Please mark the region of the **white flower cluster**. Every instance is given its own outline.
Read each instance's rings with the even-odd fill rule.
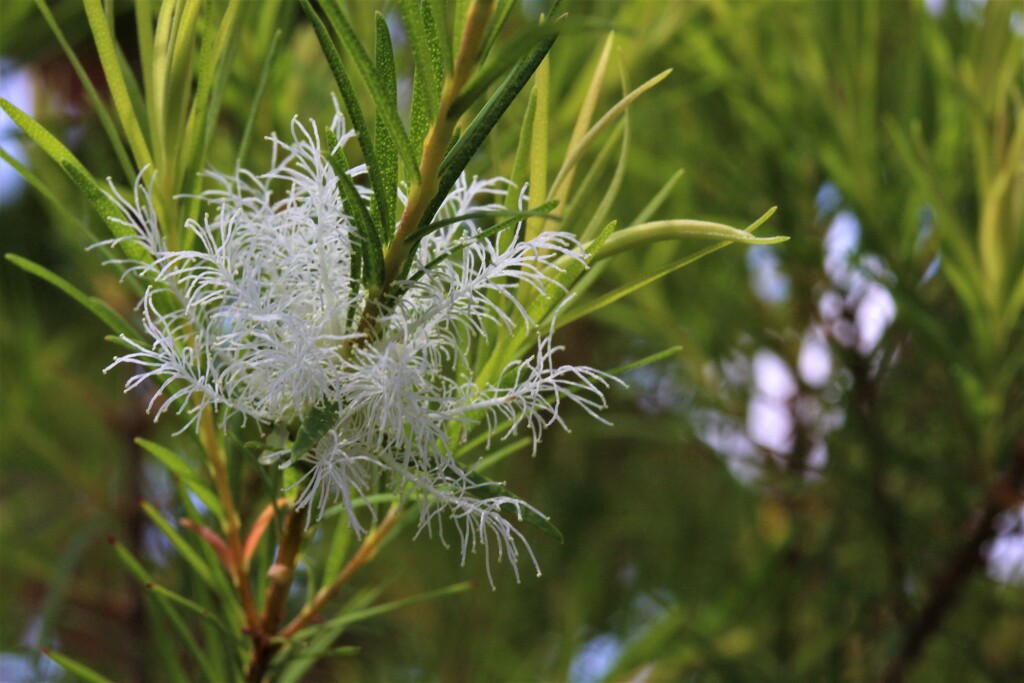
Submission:
[[[193,424],[207,407],[252,418],[265,425],[297,423],[319,405],[338,405],[337,423],[316,446],[297,459],[286,457],[280,467],[298,467],[301,472],[296,506],[321,514],[340,499],[354,530],[363,533],[355,503],[384,481],[396,494],[421,504],[420,528],[443,535],[441,519],[450,518],[459,532],[463,557],[481,545],[489,558],[508,556],[515,567],[521,543],[533,557],[521,533],[501,513],[521,517],[529,505],[511,496],[484,496],[452,455],[457,436],[482,423],[491,435],[507,436],[527,427],[536,445],[544,428],[558,421],[560,403],[572,402],[593,416],[606,405],[602,392],[613,378],[592,368],[554,365],[551,333],[540,334],[534,355],[510,363],[496,382],[478,382],[468,352],[524,325],[534,326],[522,301],[526,291],[542,297],[567,259],[583,260],[581,245],[571,233],[545,232],[534,238],[480,236],[483,227],[471,218],[452,223],[422,238],[405,279],[396,283],[402,297],[375,313],[372,332],[361,331],[360,322],[371,295],[351,273],[360,234],[340,198],[335,174],[325,156],[315,124],[307,127],[294,120],[291,143],[272,137],[274,156],[268,173],[208,174],[216,186],[197,197],[208,210],[204,220],[187,224],[200,248],[170,251],[163,243],[147,189],[137,181],[134,204],[114,197],[124,215],[116,219],[136,229],[134,240],[152,256],[152,262],[130,262],[131,268],[150,283],[139,306],[150,345],[124,339],[135,351],[114,360],[142,368],[128,382],[126,391],[152,379],[161,385],[156,417],[173,406]],[[501,208],[508,182],[462,178],[444,201],[435,221]],[[338,114],[330,125],[341,146],[354,137]],[[367,171],[361,165],[348,171],[354,179]],[[360,187],[365,202],[372,195]]]

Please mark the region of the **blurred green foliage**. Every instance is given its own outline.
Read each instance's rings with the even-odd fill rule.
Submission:
[[[348,631],[339,643],[364,649],[330,665],[337,680],[430,680],[863,681],[903,675],[914,681],[1012,681],[1024,674],[1024,521],[1020,516],[1024,421],[1024,164],[1022,9],[1018,2],[950,2],[931,12],[920,2],[568,2],[569,13],[608,20],[616,26],[615,59],[636,84],[671,66],[672,76],[632,108],[628,160],[609,217],[631,220],[681,167],[686,171],[656,215],[692,215],[737,225],[777,204],[774,232],[793,237],[782,247],[724,250],[563,331],[584,362],[610,368],[675,343],[685,348],[677,360],[630,375],[632,391],[618,393],[611,428],[572,422],[572,436],[552,431],[537,458],[513,458],[502,474],[560,526],[565,544],[532,535],[544,576],[417,605]],[[160,680],[141,594],[102,539],[112,533],[153,564],[169,586],[182,579],[180,562],[137,507],[139,495],[172,514],[173,482],[133,445],[134,436],[156,437],[138,397],[120,395],[124,376],[100,374],[111,354],[102,327],[54,290],[5,264],[0,272],[3,311],[0,494],[0,652],[27,654],[53,646],[122,680]],[[274,30],[284,34],[255,123],[257,137],[329,108],[329,72],[310,28],[292,3],[269,3],[245,14],[208,159],[221,168],[231,166]],[[59,200],[56,206],[27,191],[2,208],[2,251],[29,256],[128,314],[133,306],[75,223],[100,223],[58,167],[30,148],[27,165]],[[27,2],[4,2],[3,54],[32,70],[36,117],[76,142],[74,151],[97,176],[119,173],[116,160],[38,12]],[[397,598],[484,574],[483,565],[422,541],[386,551],[361,579]],[[584,32],[559,39],[551,58],[552,158],[562,158],[602,40]],[[659,245],[608,266],[605,287],[635,279],[683,255],[679,247]],[[511,174],[525,94],[484,149],[489,165]],[[51,4],[88,73],[99,70],[77,2]],[[994,549],[1017,542],[1016,579],[1001,575]],[[595,202],[616,185],[612,164],[594,173]],[[353,25],[371,28],[374,4],[352,3]],[[601,101],[617,100],[617,76],[610,75]],[[412,57],[402,45],[398,73],[409,72]],[[249,158],[256,164],[268,148],[252,143]],[[128,45],[133,22],[120,19]],[[537,3],[523,3],[521,24]]]

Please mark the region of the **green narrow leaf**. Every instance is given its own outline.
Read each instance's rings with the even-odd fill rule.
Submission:
[[[42,653],[73,675],[89,683],[113,683],[111,680],[102,675],[90,668],[74,660],[67,656],[49,649],[43,649]]]
[[[658,280],[685,266],[690,264],[733,243],[731,239],[709,246],[675,261],[646,277],[615,289],[586,304],[572,307],[561,315],[556,322],[556,327],[560,328],[576,320],[589,315]],[[776,210],[774,206],[743,232],[753,232],[772,216]]]
[[[374,617],[414,604],[464,592],[474,587],[474,582],[467,581],[455,584],[436,590],[371,607],[365,609],[347,612],[319,624],[305,628],[297,632],[292,638],[292,642],[300,642],[316,636],[321,630],[334,629],[341,626],[345,626]]]
[[[195,576],[212,588],[215,588],[210,576],[210,568],[197,552],[170,524],[157,509],[147,502],[143,501],[140,506],[150,519],[164,534],[171,542],[182,558],[190,567]]]
[[[320,655],[330,650],[340,634],[344,631],[346,623],[338,626],[321,628],[309,641],[296,645],[290,640],[282,644],[282,648],[271,662],[271,670],[276,672],[280,668],[280,673],[275,674],[275,683],[298,683],[303,680],[307,671],[313,666]],[[363,609],[379,596],[379,590],[360,590],[352,599],[347,602],[344,609],[348,611]]]
[[[630,249],[647,245],[654,242],[692,237],[715,239],[723,239],[746,244],[775,244],[789,240],[788,236],[778,236],[761,238],[752,236],[749,232],[726,225],[707,221],[683,219],[656,221],[624,229],[611,236],[596,255],[596,260],[600,260]]]
[[[624,110],[622,120],[623,134],[618,161],[611,180],[606,187],[602,194],[602,198],[589,223],[582,233],[580,238],[584,241],[591,239],[604,222],[621,187],[625,175],[631,144],[631,119],[629,107]],[[624,95],[628,92],[629,88],[624,65],[620,64],[622,77],[622,87]],[[567,183],[563,185],[563,191],[568,189]]]
[[[484,37],[479,58],[481,62],[486,60],[509,16],[517,0],[499,0]],[[457,7],[462,4],[462,24],[455,34],[456,41],[461,35],[461,30],[465,22],[466,12],[468,8],[468,0],[458,0]]]
[[[339,408],[337,404],[329,403],[315,407],[304,419],[293,442],[292,456],[296,458],[302,456],[315,446],[334,425],[338,418]]]
[[[139,437],[135,439],[135,443],[155,458],[175,476],[179,478],[184,486],[195,494],[218,519],[224,519],[223,509],[218,496],[200,480],[194,469],[180,456],[172,450],[154,442]]]
[[[117,113],[138,167],[141,168],[152,164],[152,159],[139,123],[139,113],[134,109],[118,56],[114,39],[100,0],[83,0],[87,18],[106,79]]]
[[[355,90],[338,52],[325,27],[306,0],[301,0],[317,35],[349,114],[350,121],[357,134],[357,141],[363,154],[374,195],[386,196],[387,190],[376,155],[370,129],[365,119]],[[375,217],[370,223],[375,226],[376,240],[380,242],[380,235],[387,233],[385,226],[391,221],[384,213],[383,206],[377,205]],[[378,122],[382,119],[387,123],[385,108],[395,108],[394,97],[391,102],[383,107],[378,103],[377,108]],[[338,31],[338,24],[346,25],[347,19],[339,12],[335,27]],[[331,150],[338,146],[337,140],[331,135]],[[359,51],[366,58],[358,43],[349,52]],[[394,131],[389,129],[392,139],[396,139]],[[381,89],[375,77],[374,82]],[[344,154],[339,148],[337,154]],[[355,40],[354,34],[350,39]],[[404,135],[404,128],[400,134]]]
[[[374,102],[377,117],[383,120],[397,147],[399,156],[407,166],[410,177],[419,181],[419,160],[414,152],[408,136],[401,122],[394,97],[389,98],[376,73],[374,65],[359,42],[355,32],[340,6],[336,4],[338,0],[326,2],[324,6],[331,24],[338,35],[342,46],[353,60]],[[300,0],[313,21],[314,14],[307,0]],[[330,41],[325,32],[321,42]],[[369,165],[371,159],[364,159]],[[318,17],[313,25],[320,21]],[[369,136],[368,128],[365,135]]]
[[[629,225],[641,224],[648,221],[663,204],[684,174],[684,169],[679,169],[670,177],[634,219]]]
[[[520,198],[519,189],[520,191],[528,179],[529,159],[529,147],[532,136],[532,125],[536,102],[535,94],[531,92],[523,118],[511,173],[509,178],[517,191],[508,191],[504,205],[507,209],[513,209],[519,206]]]
[[[429,41],[424,23],[424,14],[421,10],[418,0],[398,0],[398,7],[412,52],[415,65],[415,76],[417,80],[421,80],[426,86],[423,92],[429,105],[428,116],[432,119],[438,110],[441,87],[441,75],[435,71],[435,63],[432,57]]]
[[[386,126],[379,120],[375,124],[374,143],[382,185],[379,191],[375,190],[373,201],[380,204],[377,210],[381,212],[383,224],[382,238],[388,243],[394,236],[396,218],[395,214],[397,198],[398,162],[395,144]],[[383,15],[379,11],[375,15],[375,65],[386,94],[397,108],[397,83],[393,47],[389,29]]]
[[[214,625],[226,635],[230,630],[221,620],[211,613],[208,609],[189,599],[159,584],[150,582],[146,587],[151,591],[163,597],[208,621]]]
[[[0,148],[0,158],[18,172],[25,181],[29,185],[53,206],[56,211],[68,222],[79,226],[91,243],[95,243],[99,240],[86,221],[70,212],[65,201],[57,197],[47,184],[45,183],[28,168],[2,148]],[[114,253],[108,250],[104,255]]]
[[[360,248],[364,258],[365,269],[364,274],[370,287],[379,286],[383,280],[384,264],[382,246],[377,229],[357,189],[348,173],[348,164],[333,132],[328,129],[325,134],[330,149],[336,150],[326,156],[336,174],[339,192],[346,211],[356,224],[359,237],[363,243]]]
[[[89,99],[91,105],[105,131],[126,179],[132,179],[136,173],[133,167],[118,131],[103,100],[97,92],[94,85],[82,65],[76,54],[67,41],[52,13],[43,0],[34,0],[37,9],[43,16],[51,31],[58,41],[66,58],[72,66]]]
[[[544,516],[527,506],[518,506],[508,503],[501,506],[502,510],[506,512],[515,512],[520,520],[531,525],[560,542],[564,542],[564,536],[548,517]],[[472,495],[482,500],[500,497],[507,497],[522,500],[500,483],[492,481],[475,471],[466,472],[466,477],[474,486],[467,491]]]
[[[676,355],[682,351],[683,347],[679,345],[676,345],[629,363],[614,368],[607,371],[608,374],[615,375],[620,375],[630,371],[636,369],[655,363],[670,357]]]
[[[446,0],[429,0],[431,9],[432,20],[437,26],[436,30],[439,43],[438,48],[441,55],[443,66],[443,73],[451,75],[454,69],[454,57],[453,40],[448,17]]]
[[[417,156],[422,155],[425,139],[432,125],[433,117],[428,93],[429,87],[424,78],[414,73],[413,79],[412,100],[410,118],[410,137]]]
[[[530,186],[528,204],[531,209],[546,201],[548,194],[548,167],[549,121],[550,61],[546,57],[540,64],[536,72],[534,91],[536,95],[535,111],[531,134],[530,155]],[[527,240],[535,238],[544,228],[544,221],[540,219],[531,219],[527,221],[525,235]]]
[[[49,156],[62,167],[76,185],[80,188],[106,225],[115,237],[128,237],[134,235],[134,231],[129,227],[109,219],[120,213],[82,164],[63,144],[40,124],[8,101],[0,98],[0,106],[23,131]],[[150,260],[149,256],[142,247],[131,241],[123,241],[121,245],[126,255],[135,260]]]
[[[568,146],[570,150],[577,146],[586,133],[590,126],[600,93],[614,41],[614,33],[610,33],[607,38],[603,47],[575,123]],[[571,188],[575,170],[570,168],[557,196],[564,203]]]
[[[44,267],[29,260],[14,254],[6,254],[5,258],[20,269],[45,281],[57,288],[88,310],[112,330],[130,339],[136,340],[140,338],[138,332],[112,308],[104,301],[96,297],[87,295],[67,281]]]
[[[531,26],[523,30],[503,45],[499,51],[479,69],[474,73],[455,99],[452,105],[452,115],[460,114],[469,108],[491,85],[502,77],[525,55],[547,37],[580,27],[578,23],[567,19],[559,22],[545,22]]]
[[[251,105],[242,134],[236,159],[236,166],[242,165],[248,152],[252,134],[269,77],[281,41],[282,29],[277,29],[274,34],[262,66],[256,89],[254,92]]]
[[[444,25],[445,15],[440,13],[436,19],[433,10],[441,4],[441,0],[429,0],[420,4],[423,21],[423,25],[427,39],[432,69],[438,84],[438,95],[443,84],[446,73],[451,73],[454,64],[449,64],[451,57],[450,52],[446,58],[445,52],[449,43],[446,36],[441,35]]]
[[[639,86],[624,97],[605,113],[590,129],[582,138],[577,145],[569,150],[560,170],[551,186],[551,193],[557,196],[559,188],[566,180],[570,172],[574,169],[581,159],[583,153],[602,131],[624,111],[633,101],[665,79],[671,73],[672,69],[667,69]]]
[[[199,666],[207,680],[216,680],[213,676],[213,672],[207,656],[198,645],[190,629],[168,599],[161,594],[147,591],[147,595],[152,596],[155,603],[164,617],[168,620]],[[152,578],[142,565],[127,548],[112,538],[108,540],[113,547],[116,556],[126,568],[131,575],[144,587],[153,582]]]
[[[489,100],[442,162],[438,190],[424,214],[424,220],[428,224],[432,220],[441,204],[473,156],[501,117],[524,87],[549,51],[557,36],[553,36],[546,40],[521,61]]]
[[[195,95],[192,100],[184,130],[184,144],[180,146],[178,168],[183,170],[186,188],[195,188],[200,180],[196,177],[202,166],[206,151],[209,129],[214,124],[220,100],[220,93],[213,93],[218,83],[223,83],[225,74],[230,68],[230,60],[226,58],[232,38],[236,35],[235,25],[239,17],[241,4],[238,0],[231,0],[219,22],[215,23],[211,15],[206,18],[198,60],[198,76]],[[193,47],[191,38],[182,49],[192,51]]]

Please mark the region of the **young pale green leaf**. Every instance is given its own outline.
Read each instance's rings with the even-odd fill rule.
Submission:
[[[8,101],[0,97],[0,106],[23,131],[49,156],[62,167],[72,180],[83,192],[115,237],[126,237],[134,234],[131,228],[109,219],[120,213],[78,159],[55,137],[40,124]],[[121,243],[125,252],[131,258],[139,260],[148,260],[149,256],[142,248],[130,241]]]
[[[380,120],[375,123],[374,144],[382,185],[379,191],[375,190],[372,200],[375,204],[372,213],[380,212],[383,223],[382,237],[385,242],[389,242],[394,236],[396,203],[397,199],[398,162],[395,144],[387,128]],[[375,65],[386,95],[397,105],[397,84],[392,41],[385,17],[377,11],[375,15]]]
[[[492,467],[514,453],[530,446],[533,442],[531,437],[523,437],[508,444],[481,458],[473,468],[473,472],[481,473]]]
[[[454,243],[450,249],[441,253],[420,269],[408,277],[409,282],[417,280],[431,270],[434,266],[455,255],[460,253],[473,242],[490,238],[515,225],[521,223],[523,219],[534,216],[547,218],[555,221],[560,220],[555,214],[546,213],[555,207],[556,202],[552,200],[539,207],[536,211],[511,210],[493,211],[484,211],[465,214],[431,224],[431,230],[446,225],[459,222],[463,220],[494,216],[512,216],[497,223],[464,240]],[[416,233],[413,237],[418,240],[427,233]]]
[[[532,125],[536,102],[535,94],[531,92],[524,115],[517,144],[512,171],[509,177],[516,190],[520,190],[527,181],[529,169],[529,145],[532,138]],[[520,192],[510,190],[506,196],[504,204],[507,209],[513,209],[518,207],[521,199]]]
[[[611,291],[586,304],[574,306],[560,315],[555,325],[560,328],[574,321],[587,316],[652,283],[700,259],[733,243],[731,239],[704,248],[671,263],[648,276],[622,286]],[[753,232],[772,216],[776,209],[773,207],[742,232]]]
[[[574,258],[562,257],[556,261],[550,274],[554,281],[547,285],[544,293],[535,295],[525,302],[528,316],[536,324],[530,325],[521,325],[513,335],[501,337],[478,374],[477,381],[478,386],[483,386],[499,378],[503,370],[511,359],[520,357],[536,342],[532,335],[533,331],[549,323],[549,318],[569,293],[573,285],[580,277],[593,259],[594,254],[615,230],[616,222],[612,221],[585,250],[583,263]]]
[[[140,111],[134,109],[118,56],[115,42],[100,0],[83,0],[87,18],[93,35],[94,41],[112,98],[122,126],[139,169],[153,163],[150,152],[139,124]]]
[[[343,152],[333,132],[328,129],[325,134],[330,149],[335,150],[326,156],[336,175],[339,193],[346,212],[356,225],[361,244],[359,249],[362,254],[365,268],[363,272],[368,285],[372,287],[379,286],[383,280],[384,264],[381,240],[376,226],[348,172],[348,165]]]
[[[625,128],[624,121],[619,121],[612,129],[602,145],[593,161],[588,164],[589,168],[578,188],[572,195],[564,214],[564,222],[567,226],[588,225],[585,221],[585,214],[591,203],[594,196],[600,196],[604,190],[598,190],[598,184],[602,179],[608,167],[614,149],[619,144]],[[577,234],[584,231],[573,229]],[[596,217],[596,212],[592,215]]]
[[[47,282],[60,290],[92,313],[113,331],[130,339],[139,340],[139,334],[131,325],[105,302],[97,297],[87,295],[69,282],[42,266],[22,257],[12,254],[6,254],[5,258],[19,268]]]
[[[601,200],[586,228],[582,232],[581,237],[582,241],[588,241],[594,236],[604,222],[619,192],[624,178],[631,146],[631,116],[628,108],[626,108],[622,118],[623,133],[618,160],[611,180],[603,191]],[[623,87],[624,91],[628,89],[623,68]]]
[[[337,576],[341,572],[353,534],[352,530],[346,518],[339,518],[335,524],[335,528],[328,548],[324,565],[324,577],[330,577]]]
[[[537,68],[534,89],[536,94],[534,118],[532,126],[530,147],[529,208],[534,209],[546,200],[548,192],[549,105],[550,83],[550,61],[546,57]],[[527,221],[525,235],[527,239],[534,239],[544,228],[544,220],[535,218]]]
[[[190,193],[199,183],[198,175],[203,165],[213,126],[215,125],[223,87],[231,64],[229,47],[237,35],[235,28],[241,12],[241,0],[230,0],[224,14],[216,24],[208,17],[199,53],[197,84],[185,127],[184,142],[180,147],[179,168],[184,169],[186,191]],[[192,49],[191,44],[187,44],[185,50]]]
[[[614,41],[614,33],[610,33],[607,38],[603,47],[579,112],[577,116],[568,146],[570,150],[577,146],[586,133],[590,126],[603,83]],[[564,203],[570,190],[576,169],[570,169],[567,173],[565,179],[556,196]]]
[[[328,403],[316,407],[309,413],[303,421],[294,440],[291,452],[294,458],[300,457],[316,446],[323,437],[336,423],[339,413],[339,406],[334,403]]]
[[[415,180],[419,179],[419,160],[414,152],[408,136],[401,122],[394,96],[389,96],[379,79],[373,63],[360,43],[352,26],[337,0],[324,3],[324,8],[333,27],[338,35],[342,46],[353,60],[373,100],[377,117],[383,121],[397,146],[399,157],[406,164],[409,175]],[[315,27],[320,18],[313,19],[315,15],[307,0],[300,0]],[[325,32],[320,44],[331,41]],[[367,129],[365,134],[368,140],[370,133]],[[366,163],[370,166],[371,160],[366,158]],[[361,138],[364,132],[360,131]]]
[[[606,112],[590,129],[574,147],[570,149],[551,187],[551,193],[557,197],[560,188],[567,178],[569,173],[578,165],[584,153],[589,146],[605,128],[630,106],[633,101],[665,79],[671,72],[671,68],[660,73],[632,91]]]
[[[694,237],[712,239],[722,239],[747,244],[776,244],[789,240],[788,236],[781,236],[758,238],[748,232],[726,225],[707,221],[684,219],[674,219],[652,222],[627,228],[616,233],[609,238],[597,254],[596,260],[600,260],[631,249],[647,245],[654,242]]]
[[[613,220],[589,243],[583,246],[584,262],[563,256],[555,262],[555,267],[562,269],[552,277],[556,281],[548,285],[545,296],[539,296],[533,299],[528,307],[530,317],[534,320],[546,320],[548,316],[569,294],[571,289],[586,269],[592,265],[600,252],[606,244],[614,235],[618,223]]]
[[[63,654],[44,648],[42,653],[77,678],[88,683],[113,683],[111,680],[92,669]]]

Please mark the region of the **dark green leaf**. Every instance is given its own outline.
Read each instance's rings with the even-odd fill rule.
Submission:
[[[397,151],[393,140],[386,126],[378,120],[375,126],[375,139],[374,143],[382,186],[376,190],[372,201],[380,205],[371,213],[381,212],[383,224],[382,239],[388,242],[393,238],[395,227],[395,209],[397,198]],[[389,30],[383,15],[378,12],[375,16],[376,39],[375,44],[375,64],[386,95],[397,105],[396,76],[393,49]]]
[[[382,247],[380,237],[364,202],[348,173],[348,164],[335,136],[332,131],[327,130],[325,134],[329,148],[336,151],[326,155],[337,177],[338,189],[346,212],[356,225],[360,243],[359,248],[362,253],[365,267],[363,274],[368,285],[372,287],[380,285],[383,280],[383,271],[384,267]]]
[[[339,406],[335,403],[328,403],[316,407],[308,414],[299,429],[292,446],[292,456],[300,457],[316,446],[323,437],[336,423],[339,413]]]
[[[397,147],[399,156],[407,166],[411,177],[418,180],[418,160],[400,119],[394,97],[388,95],[378,77],[373,63],[358,40],[355,32],[340,6],[336,6],[337,0],[323,4],[334,30],[338,33],[342,46],[353,60],[374,102],[377,117],[382,120],[389,131]],[[312,19],[315,15],[306,0],[301,0],[315,26],[320,18]],[[365,159],[367,165],[371,163],[370,159]]]
[[[424,225],[429,225],[443,201],[480,146],[501,117],[524,87],[549,51],[557,36],[552,36],[546,40],[522,60],[493,95],[483,109],[475,118],[455,146],[442,162],[438,190],[424,214]]]
[[[306,0],[300,0],[308,16],[321,45],[348,111],[351,123],[357,134],[357,141],[363,154],[374,193],[383,196],[387,195],[386,187],[374,149],[370,129],[363,115],[358,97],[338,52],[323,23]],[[379,235],[383,233],[385,223],[390,220],[384,215],[383,207],[378,206],[377,223],[374,231]],[[337,146],[337,140],[332,135],[330,144],[331,151]],[[379,104],[377,117],[387,119]],[[342,14],[339,22],[346,21]],[[339,148],[337,154],[343,154]],[[357,45],[359,51],[363,49]]]
[[[501,484],[497,483],[474,471],[465,473],[466,478],[474,485],[468,491],[474,496],[482,500],[499,497],[510,497],[519,500],[517,496]],[[543,516],[528,506],[518,506],[508,503],[502,506],[503,511],[521,515],[522,520],[561,542],[564,542],[564,537],[558,528],[553,525],[547,517]]]

